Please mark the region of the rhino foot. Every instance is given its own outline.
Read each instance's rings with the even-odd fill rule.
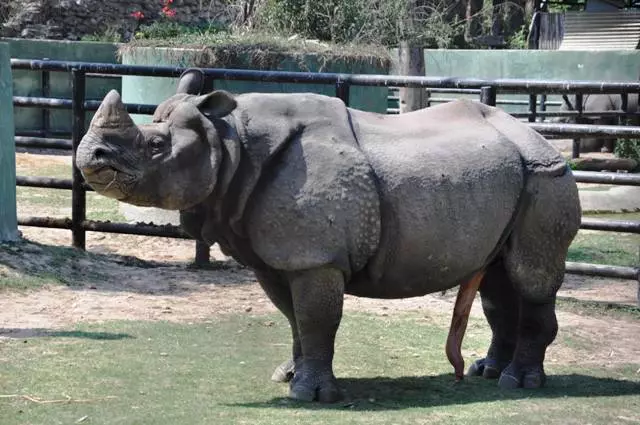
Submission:
[[[471,364],[467,371],[467,376],[482,376],[487,379],[495,379],[499,378],[502,371],[507,365],[506,364],[502,364],[495,360],[490,358],[484,358],[477,360]]]
[[[502,373],[498,382],[498,386],[503,389],[513,389],[520,388],[531,389],[543,387],[546,381],[546,375],[541,365],[527,366],[517,366],[512,363]]]
[[[305,402],[318,401],[324,403],[332,403],[337,401],[342,397],[335,377],[331,371],[320,373],[316,370],[309,368],[300,368],[303,370],[298,370],[290,383],[290,390],[289,397],[296,400]]]
[[[272,375],[271,380],[275,382],[284,383],[291,381],[293,379],[295,368],[295,363],[292,358],[284,362],[276,368]]]

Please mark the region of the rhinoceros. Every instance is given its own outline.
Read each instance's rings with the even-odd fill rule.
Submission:
[[[622,110],[622,96],[618,94],[588,94],[583,97],[582,111],[587,112],[609,112]],[[595,151],[612,152],[615,150],[616,139],[586,137],[581,139],[580,146],[580,152],[591,152]],[[587,124],[602,125],[617,125],[619,121],[618,117],[608,116],[589,116],[581,119],[581,121]],[[624,112],[638,112],[638,107],[639,95],[633,93],[628,95],[627,107]],[[573,104],[565,97],[563,103],[560,108],[560,111],[575,111],[577,106]],[[577,123],[576,117],[563,117],[552,120],[552,122],[556,122]],[[640,117],[634,116],[629,119],[629,125],[640,126]]]
[[[75,162],[89,185],[102,194],[130,204],[180,210],[181,224],[190,235],[209,244],[219,243],[222,251],[253,270],[266,294],[289,321],[293,338],[292,357],[277,367],[272,379],[289,382],[289,396],[297,400],[335,402],[341,395],[333,370],[334,342],[342,316],[344,294],[385,299],[415,297],[460,286],[479,284],[483,310],[493,333],[487,356],[472,364],[466,374],[498,379],[500,388],[539,388],[546,380],[543,364],[546,350],[557,334],[555,298],[563,280],[567,248],[578,231],[581,213],[575,179],[564,160],[542,136],[497,108],[462,100],[394,117],[349,108],[339,99],[317,94],[231,94],[222,90],[203,94],[177,93],[159,105],[150,124],[135,126],[116,90],[110,92],[103,100],[77,150]],[[467,296],[456,322],[465,321],[473,291]]]

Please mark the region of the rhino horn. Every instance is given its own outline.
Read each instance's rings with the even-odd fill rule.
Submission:
[[[99,108],[95,114],[91,122],[90,127],[107,128],[125,128],[135,126],[135,124],[129,114],[128,114],[119,94],[116,90],[111,90],[104,98]]]

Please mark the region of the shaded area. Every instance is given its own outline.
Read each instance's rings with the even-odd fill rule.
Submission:
[[[53,330],[41,328],[0,328],[0,337],[4,337],[18,339],[40,337],[55,337],[76,338],[96,340],[114,340],[131,339],[136,337],[126,333],[98,332],[84,331],[77,330],[73,331],[57,330]]]
[[[486,380],[480,377],[468,378],[456,384],[452,373],[432,376],[416,377],[408,376],[396,378],[375,377],[339,379],[339,385],[345,397],[343,401],[334,404],[306,403],[293,401],[283,397],[274,398],[266,402],[229,404],[232,406],[239,406],[253,408],[277,407],[282,408],[316,410],[336,410],[347,409],[361,411],[371,411],[394,410],[468,404],[506,400],[543,399],[554,399],[570,397],[614,397],[640,395],[640,382],[575,374],[549,375],[546,388],[535,390],[499,390],[496,380]]]
[[[234,261],[214,261],[204,269],[185,262],[164,262],[143,260],[133,256],[87,252],[70,247],[50,245],[23,240],[16,243],[0,243],[0,291],[10,289],[18,290],[35,289],[49,285],[61,285],[80,290],[124,291],[146,294],[178,294],[193,291],[200,285],[237,284],[255,281],[252,273]]]

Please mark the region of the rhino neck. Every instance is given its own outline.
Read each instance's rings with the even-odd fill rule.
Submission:
[[[222,150],[222,157],[215,188],[206,200],[190,209],[181,212],[181,223],[189,234],[210,244],[218,243],[225,254],[230,255],[243,264],[255,268],[263,268],[264,264],[253,252],[245,232],[243,218],[250,202],[253,193],[273,158],[299,133],[299,126],[293,125],[279,127],[284,132],[265,134],[265,130],[260,121],[252,118],[250,109],[240,104],[237,110],[231,115],[215,122],[216,131],[220,138]]]

